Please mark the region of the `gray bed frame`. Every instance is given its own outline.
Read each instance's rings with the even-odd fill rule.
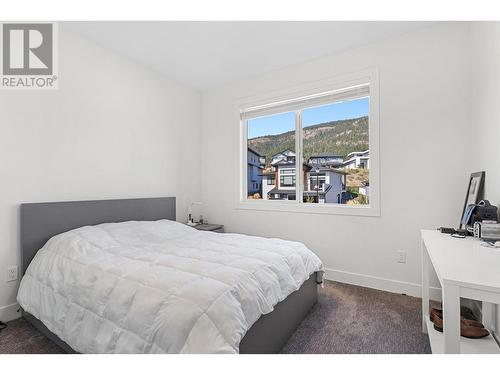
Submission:
[[[163,219],[176,220],[176,201],[175,197],[127,199],[69,202],[31,203],[21,204],[21,270],[23,275],[36,253],[53,236],[82,226],[113,222],[136,221],[151,221]],[[298,290],[276,305],[274,311],[262,316],[248,331],[241,341],[239,349],[241,354],[262,353],[278,353],[313,306],[317,300],[317,291],[316,274],[313,274]],[[68,353],[76,353],[73,349],[52,332],[39,320],[29,313],[22,311],[23,317],[34,326]]]

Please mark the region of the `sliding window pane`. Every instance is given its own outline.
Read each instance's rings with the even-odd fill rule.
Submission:
[[[247,199],[282,200],[296,200],[295,181],[295,116],[294,112],[289,112],[270,116],[251,119],[247,121]]]
[[[362,98],[303,110],[302,115],[303,141],[303,153],[306,166],[304,185],[303,202],[308,203],[319,203],[365,205],[369,205],[369,185],[370,156],[369,149],[369,98]]]

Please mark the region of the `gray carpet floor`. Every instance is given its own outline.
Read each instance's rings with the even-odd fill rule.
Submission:
[[[326,281],[324,289],[320,289],[318,302],[298,328],[283,349],[281,353],[340,354],[390,354],[431,353],[428,336],[421,331],[421,299],[352,285]]]
[[[305,353],[315,354],[322,353],[431,353],[427,336],[421,332],[421,300],[417,298],[334,282],[327,281],[324,288],[320,289],[318,302],[298,328],[283,349],[282,353],[300,354]],[[49,354],[62,353],[61,349],[46,338],[22,318],[8,323],[8,327],[0,332],[0,353],[45,353]]]

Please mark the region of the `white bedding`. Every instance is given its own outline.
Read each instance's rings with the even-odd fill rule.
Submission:
[[[271,312],[274,306],[300,287],[313,273],[323,268],[320,259],[302,243],[234,234],[222,234],[200,231],[172,221],[162,220],[153,222],[125,222],[83,227],[54,237],[37,253],[21,282],[18,300],[23,309],[42,321],[47,327],[75,350],[82,353],[237,353],[240,341],[251,326],[261,315]]]

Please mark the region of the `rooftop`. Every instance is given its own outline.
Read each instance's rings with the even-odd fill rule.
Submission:
[[[289,149],[284,149],[286,150],[283,150],[273,155],[272,154],[272,158],[273,158],[279,155],[283,155],[288,156],[284,154],[286,153],[290,153],[294,155],[292,156],[295,156],[295,152]]]
[[[346,158],[350,158],[349,157],[354,155],[361,154],[369,153],[369,148],[368,150],[362,151],[357,151],[349,153]]]
[[[260,175],[260,176],[264,176],[275,175],[276,172],[274,171],[263,171]]]
[[[265,156],[256,151],[250,147],[248,147],[248,151],[249,151],[255,154],[260,157],[265,157]]]
[[[322,153],[318,154],[314,154],[309,157],[312,158],[323,158],[327,157],[332,158],[343,158],[343,156],[342,155],[332,154],[325,153]]]
[[[332,186],[329,185],[325,187],[325,190],[320,190],[316,191],[315,189],[309,190],[304,190],[303,192],[304,196],[308,197],[311,196],[322,195],[326,194],[330,189],[331,191]]]
[[[324,166],[319,168],[319,173],[330,172],[331,172],[343,175],[347,175],[350,174],[342,170],[333,168],[325,167]],[[313,175],[317,174],[315,172],[316,169],[314,165],[310,165],[308,166],[312,169],[308,172],[311,173]]]
[[[294,157],[290,159],[281,160],[277,162],[273,163],[270,164],[276,166],[287,165],[295,165],[295,159]]]
[[[280,189],[274,188],[267,193],[269,194],[294,194],[296,193],[295,189]]]

